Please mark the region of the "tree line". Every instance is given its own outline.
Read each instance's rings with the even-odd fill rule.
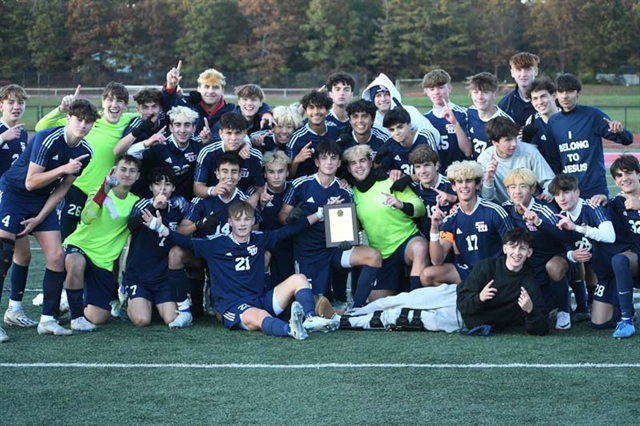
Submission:
[[[162,82],[164,73],[182,58],[185,78],[193,80],[202,69],[214,67],[226,73],[244,72],[247,80],[267,86],[296,86],[296,81],[282,82],[282,75],[309,72],[324,74],[341,69],[359,75],[384,72],[395,78],[419,78],[427,71],[437,67],[445,68],[457,79],[484,70],[492,71],[501,79],[508,79],[508,58],[517,51],[531,51],[541,56],[541,71],[551,75],[558,72],[574,72],[587,79],[600,72],[617,72],[622,65],[640,66],[640,2],[636,0],[0,0],[0,38],[4,55],[0,64],[0,79],[9,79],[19,73],[47,74],[81,73],[84,78],[103,80],[116,71],[136,76],[142,82]]]

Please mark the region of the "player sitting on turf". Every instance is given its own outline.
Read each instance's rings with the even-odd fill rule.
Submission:
[[[222,317],[225,326],[231,329],[262,330],[266,335],[291,336],[298,340],[306,339],[308,331],[331,331],[338,328],[338,321],[319,317],[315,315],[315,302],[307,278],[300,274],[293,275],[268,292],[264,292],[265,250],[273,247],[276,242],[289,237],[322,219],[322,210],[300,219],[295,224],[274,231],[260,232],[251,232],[255,222],[255,210],[252,205],[246,202],[236,202],[228,208],[228,224],[231,229],[230,235],[219,235],[211,239],[192,239],[171,231],[162,224],[159,211],[154,218],[147,210],[143,214],[145,224],[170,242],[179,245],[205,260],[208,265],[215,308]],[[291,304],[291,318],[289,324],[278,318]]]
[[[578,180],[575,176],[560,174],[554,178],[549,186],[549,190],[554,196],[556,202],[562,211],[558,218],[558,227],[566,233],[571,244],[567,245],[567,258],[574,263],[589,263],[597,279],[591,313],[591,324],[593,328],[602,329],[615,326],[620,318],[620,311],[618,307],[618,297],[614,272],[612,268],[612,259],[615,255],[629,250],[631,243],[628,228],[615,230],[614,226],[623,225],[616,221],[612,223],[608,209],[594,205],[580,198],[580,192]]]
[[[111,314],[110,303],[113,299],[117,286],[113,272],[113,264],[119,257],[130,235],[127,223],[134,205],[140,199],[129,191],[139,176],[140,164],[139,160],[129,155],[125,155],[117,158],[112,172],[87,202],[81,217],[81,223],[73,233],[63,241],[66,254],[65,267],[67,272],[65,284],[71,315],[71,329],[77,331],[92,331],[96,329],[96,324],[103,324],[109,321]]]
[[[526,332],[531,335],[547,335],[550,329],[547,310],[538,286],[535,281],[533,268],[527,261],[532,254],[533,240],[525,228],[516,227],[507,232],[503,239],[503,255],[496,258],[486,258],[476,265],[467,279],[457,286],[457,307],[470,334],[480,333],[487,336],[493,329],[501,329],[524,323]]]
[[[509,217],[502,207],[482,199],[477,194],[482,178],[482,165],[472,161],[454,162],[447,170],[447,177],[458,197],[459,207],[456,212],[446,217],[443,211],[438,208],[432,213],[431,222],[429,252],[432,265],[425,268],[421,275],[421,281],[424,286],[438,285],[444,283],[459,283],[467,278],[473,267],[483,259],[500,255],[502,247],[501,239],[513,225]],[[456,264],[446,263],[447,257],[454,246],[457,250]]]
[[[0,275],[5,276],[11,263],[16,237],[25,236],[32,232],[42,248],[46,261],[46,269],[43,279],[43,290],[44,296],[42,314],[38,328],[38,334],[69,335],[70,331],[60,326],[54,318],[55,310],[59,307],[64,278],[64,253],[62,249],[58,214],[54,210],[78,176],[80,176],[91,160],[93,152],[84,138],[89,132],[98,117],[98,111],[86,100],[80,99],[74,101],[68,106],[67,125],[63,127],[56,127],[36,133],[24,151],[0,180],[0,242],[1,246]]]
[[[173,290],[170,286],[167,278],[168,274],[168,257],[170,247],[165,238],[143,226],[142,210],[148,210],[154,217],[159,211],[163,226],[175,231],[182,219],[187,203],[186,199],[178,195],[173,195],[175,187],[176,178],[172,169],[168,167],[154,169],[149,177],[153,198],[143,199],[137,202],[128,221],[128,226],[131,233],[125,278],[128,300],[127,314],[132,323],[137,327],[149,325],[151,321],[153,305],[155,305],[164,322],[171,327],[174,320],[178,317],[177,306]]]

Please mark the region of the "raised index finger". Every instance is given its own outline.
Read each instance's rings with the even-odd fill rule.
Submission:
[[[79,161],[83,160],[85,158],[90,156],[90,154],[88,153],[81,155],[75,158],[74,159],[74,160]]]
[[[14,126],[10,128],[12,129],[19,128],[21,128],[26,124],[24,123],[19,123]]]
[[[177,74],[179,76],[180,76],[181,66],[182,66],[182,62],[183,61],[179,60],[176,68]]]
[[[81,88],[81,85],[78,85],[75,91],[73,96],[75,97],[79,96]]]

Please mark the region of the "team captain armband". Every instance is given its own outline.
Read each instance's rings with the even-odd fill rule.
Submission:
[[[454,244],[454,234],[450,232],[442,231],[440,231],[440,239],[443,239],[453,244]]]

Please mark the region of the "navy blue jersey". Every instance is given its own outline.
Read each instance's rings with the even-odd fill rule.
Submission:
[[[460,207],[457,212],[446,217],[440,229],[443,232],[452,236],[459,253],[460,262],[467,265],[471,268],[483,259],[493,257],[499,257],[502,253],[502,239],[507,232],[513,228],[513,223],[504,209],[498,205],[478,197],[477,203],[472,213],[468,215]]]
[[[626,197],[621,193],[620,193],[608,201],[612,212],[612,221],[615,227],[616,221],[620,223],[620,227],[622,228],[626,227],[628,230],[625,234],[629,235],[634,247],[634,251],[640,251],[640,211],[634,210],[626,210],[625,205]]]
[[[522,126],[525,125],[527,119],[537,112],[530,101],[522,99],[519,92],[518,86],[516,85],[515,89],[502,98],[498,104],[498,107],[511,117],[513,121]]]
[[[366,143],[372,150],[371,160],[374,159],[378,149],[391,138],[388,135],[380,129],[376,127],[372,127],[368,141]],[[352,147],[359,145],[355,133],[350,126],[344,129],[349,131],[341,133],[338,143],[344,151]]]
[[[145,226],[141,226],[138,230],[132,230],[127,259],[125,276],[128,284],[138,284],[142,283],[155,284],[167,281],[168,257],[170,246],[165,237],[161,237],[157,232],[151,230]],[[179,196],[173,196],[166,209],[159,210],[162,218],[162,223],[172,231],[176,231],[179,224],[183,218],[183,212],[178,208],[172,208],[171,206]],[[134,206],[130,218],[140,217],[143,210],[153,206],[153,198],[139,200]],[[186,199],[181,200],[186,205]]]
[[[34,196],[47,198],[66,176],[62,176],[44,187],[28,191],[25,186],[28,169],[31,162],[43,167],[45,172],[53,170],[68,163],[72,159],[88,154],[90,155],[81,160],[82,169],[73,176],[80,176],[82,172],[88,165],[93,153],[89,144],[83,139],[74,147],[70,147],[66,142],[65,127],[57,127],[44,130],[36,133],[23,152],[2,178],[5,188],[20,195]]]
[[[383,158],[381,165],[386,170],[397,169],[401,170],[404,174],[409,175],[415,174],[413,166],[409,161],[409,155],[413,148],[419,145],[427,145],[437,152],[436,142],[432,134],[428,130],[422,129],[416,132],[411,146],[406,147],[395,141],[389,144],[389,154]]]
[[[286,144],[281,145],[275,141],[275,136],[271,130],[262,130],[253,133],[249,135],[250,138],[254,136],[264,136],[263,143],[265,145],[253,145],[254,148],[260,151],[263,155],[267,152],[277,150],[286,152]]]
[[[530,116],[526,123],[527,126],[533,121],[537,129],[537,133],[532,137],[531,144],[536,146],[541,154],[545,159],[555,174],[558,174],[562,172],[562,165],[560,159],[560,153],[557,145],[554,141],[550,139],[548,123],[545,122],[540,114],[536,113],[535,115]]]
[[[280,222],[278,218],[279,213],[284,202],[284,198],[286,194],[293,186],[292,182],[289,181],[285,182],[283,191],[278,193],[273,191],[267,183],[266,189],[267,193],[273,196],[273,199],[267,203],[264,207],[260,208],[261,216],[262,220],[260,224],[260,230],[263,231],[278,229],[283,226]],[[254,187],[246,192],[249,197],[255,193]]]
[[[160,111],[159,116],[155,130],[149,132],[142,135],[135,139],[134,143],[146,140],[152,136],[159,131],[162,127],[169,126],[169,121],[164,111]],[[123,133],[123,137],[131,133],[135,129],[141,125],[145,121],[142,117],[138,116],[132,119],[126,128]],[[164,133],[170,133],[168,129]]]
[[[294,207],[301,206],[306,216],[317,212],[318,208],[326,205],[332,199],[340,197],[344,200],[343,203],[349,203],[353,202],[353,192],[349,189],[344,189],[340,187],[340,182],[336,177],[328,188],[323,187],[318,179],[317,174],[304,176],[293,181],[292,186],[287,192],[284,198],[284,203]],[[326,250],[326,243],[324,223],[318,222],[305,231],[297,235],[294,239],[294,249],[296,260],[313,260],[319,251]]]
[[[295,132],[292,137],[287,146],[287,153],[292,161],[309,142],[312,142],[311,147],[314,150],[321,141],[326,140],[337,141],[340,134],[340,128],[331,121],[325,121],[326,131],[324,135],[318,135],[306,124]],[[313,158],[311,158],[298,165],[296,176],[301,176],[310,175],[316,172],[317,168]]]
[[[28,132],[21,127],[19,137],[12,140],[4,140],[0,146],[0,176],[4,174],[19,157],[26,147],[28,139]],[[1,134],[10,129],[10,126],[0,119],[0,134]]]
[[[194,181],[204,183],[208,186],[214,186],[219,182],[215,175],[216,165],[217,158],[225,152],[223,142],[219,141],[205,146],[201,151],[197,159],[197,164],[194,176]],[[242,160],[240,168],[240,180],[237,185],[242,191],[246,191],[253,186],[264,186],[264,177],[262,169],[262,155],[260,151],[254,148],[250,148],[250,158]]]
[[[271,110],[268,104],[264,103],[258,111],[251,120],[247,120],[247,135],[250,135],[255,132],[261,131],[265,131],[271,130],[267,123],[263,129],[260,124],[262,115],[265,112],[270,112]],[[211,127],[211,131],[212,137],[211,142],[222,141],[219,134],[220,130],[220,122],[218,121]],[[240,114],[242,114],[239,106],[235,106],[233,112]]]
[[[194,237],[203,238],[205,237],[210,238],[215,235],[220,234],[227,235],[231,232],[228,223],[228,209],[230,205],[237,201],[246,201],[247,197],[243,192],[236,188],[234,193],[230,200],[226,202],[219,196],[204,198],[196,197],[193,199],[185,216],[186,219],[194,223],[214,212],[218,212],[216,219],[220,222],[217,228],[212,234],[206,234],[198,230],[193,235]],[[256,224],[262,220],[258,210],[256,211]]]
[[[345,127],[349,124],[349,120],[342,122],[333,112],[333,110],[330,110],[327,115],[325,119],[328,121],[333,122],[339,129],[343,129]]]
[[[485,126],[488,121],[499,116],[506,117],[511,119],[507,113],[498,108],[496,112],[486,121],[480,118],[479,113],[475,106],[472,106],[467,109],[468,123],[467,134],[473,146],[474,152],[474,158],[476,158],[485,150],[492,145],[487,136],[485,130]]]
[[[606,179],[602,138],[610,140],[623,145],[630,145],[633,141],[633,135],[627,130],[620,134],[611,133],[608,129],[610,125],[604,120],[610,118],[598,108],[588,106],[578,105],[567,114],[563,111],[550,117],[549,122],[549,135],[559,148],[562,173],[573,175],[579,180],[581,197],[587,199],[597,194],[609,195]]]
[[[426,210],[426,214],[420,218],[416,220],[422,233],[427,236],[430,233],[431,223],[431,218],[436,209],[436,198],[438,194],[436,191],[430,188],[424,188],[419,181],[411,183],[410,187],[420,198],[423,202]],[[439,174],[438,180],[435,187],[449,194],[457,195],[452,188],[451,184],[445,176]],[[440,210],[447,214],[448,214],[454,204],[448,204],[439,206]]]
[[[442,116],[442,109],[437,110],[431,109],[425,116],[437,130],[440,135],[440,143],[438,147],[438,152],[440,167],[440,171],[444,172],[450,164],[456,161],[462,161],[467,159],[459,147],[458,139],[454,127],[446,118]],[[468,127],[468,119],[466,109],[450,102],[449,106],[459,124],[465,131]]]

